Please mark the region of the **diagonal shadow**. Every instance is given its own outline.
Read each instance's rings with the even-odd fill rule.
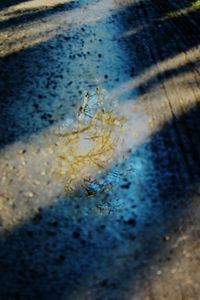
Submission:
[[[173,1],[154,3],[149,0],[139,2],[115,12],[109,17],[87,25],[87,30],[81,26],[75,26],[68,31],[52,39],[3,58],[0,63],[1,70],[0,81],[0,104],[1,110],[0,143],[1,147],[37,132],[55,122],[62,120],[70,111],[74,111],[77,104],[76,100],[86,90],[90,89],[94,78],[98,74],[102,81],[102,87],[110,90],[138,75],[143,74],[144,71],[160,62],[199,45],[199,25],[198,10],[189,13],[168,19],[160,20],[166,14],[188,6],[190,2],[184,1],[175,5]],[[75,45],[89,43],[88,32],[95,32],[97,27],[105,26],[105,21],[109,24],[117,24],[118,30],[115,41],[112,39],[113,51],[108,51],[106,42],[94,40],[92,50],[85,53],[82,46],[78,52]],[[125,38],[119,35],[140,25],[145,25],[143,29]],[[176,73],[184,71],[184,67],[172,70],[171,76]],[[103,54],[96,60],[96,49]],[[94,65],[90,72],[86,71],[89,65]],[[78,78],[85,78],[87,79],[77,82]],[[53,14],[54,10],[45,13]],[[129,91],[130,96],[135,91]],[[88,72],[90,79],[86,77]],[[123,95],[124,101],[127,95]]]
[[[141,28],[134,33],[123,37],[119,37],[119,41],[128,54],[130,62],[134,61],[134,58],[137,57],[137,65],[130,66],[130,75],[133,77],[137,76],[147,69],[151,66],[156,64],[169,58],[174,57],[178,54],[186,51],[198,45],[199,45],[200,34],[199,27],[199,10],[190,11],[179,15],[166,18],[167,14],[169,13],[173,14],[178,8],[178,7],[182,9],[187,7],[189,1],[182,1],[174,6],[174,1],[159,1],[159,3],[155,5],[150,1],[143,2],[139,2],[137,9],[133,6],[126,10],[120,14],[121,17],[119,22],[122,26],[124,33],[128,32],[135,28]]]
[[[158,83],[158,80],[160,83],[175,77],[180,76],[188,73],[189,72],[194,70],[195,69],[197,74],[199,73],[197,68],[195,68],[195,64],[198,64],[199,60],[197,59],[196,61],[190,62],[185,63],[185,64],[178,67],[173,67],[169,69],[162,71],[161,71],[156,75],[151,77],[150,79],[143,82],[135,86],[139,91],[141,95],[145,93],[147,93],[155,87]],[[199,84],[199,80],[195,80],[195,82],[194,83],[198,85]],[[191,84],[193,83],[191,82],[190,82]]]
[[[200,176],[199,169],[200,156],[199,129],[199,108],[195,106],[175,120],[171,120],[128,157],[125,163],[128,167],[131,161],[136,167],[136,177],[129,177],[129,185],[113,182],[113,198],[108,192],[102,197],[98,195],[86,200],[84,193],[77,191],[72,195],[60,195],[56,204],[38,210],[34,216],[15,228],[2,233],[0,243],[0,274],[1,278],[0,295],[1,300],[48,299],[52,300],[77,299],[114,299],[118,300],[127,299],[136,292],[134,283],[140,274],[143,274],[150,264],[154,263],[157,253],[165,254],[166,244],[163,243],[163,235],[168,234],[173,236],[175,228],[182,224],[186,224],[187,212],[193,204],[190,195],[199,184]],[[105,205],[109,208],[109,214],[97,213],[97,207]],[[138,159],[147,160],[146,170],[137,167]],[[116,206],[114,201],[119,201],[120,205]],[[143,277],[141,287],[145,284]]]
[[[8,0],[2,0],[0,4],[0,9],[4,9],[10,7],[21,3],[24,2],[31,1],[29,0],[12,0],[6,1]]]
[[[58,4],[51,8],[38,9],[32,10],[28,13],[26,13],[23,15],[12,17],[5,21],[0,22],[0,28],[1,30],[5,29],[9,27],[17,26],[29,23],[35,21],[35,20],[51,16],[60,12],[64,12],[72,10],[76,8],[79,8],[82,4],[79,0],[79,2],[78,2],[73,1],[62,4]]]
[[[37,132],[61,120],[70,112],[76,110],[72,107],[77,106],[77,99],[86,90],[91,88],[91,83],[87,77],[87,72],[91,80],[98,73],[102,81],[102,86],[109,90],[114,88],[136,76],[142,75],[144,71],[160,62],[199,45],[199,25],[198,10],[169,19],[161,20],[166,14],[188,6],[191,1],[182,1],[176,4],[172,1],[161,1],[156,5],[149,0],[139,2],[115,12],[110,17],[94,22],[85,26],[75,26],[68,31],[52,39],[3,58],[0,63],[1,70],[0,79],[0,104],[1,110],[0,143],[1,147]],[[113,51],[108,51],[106,43],[94,38],[92,41],[93,49],[84,53],[83,47],[78,51],[76,45],[90,43],[87,36],[96,32],[96,28],[105,28],[105,21],[108,26],[114,25],[118,29],[115,40],[112,40]],[[140,25],[145,25],[143,29],[125,38],[119,35]],[[184,67],[173,69],[171,75],[184,71]],[[91,74],[86,70],[94,64]],[[95,59],[96,48],[101,53]],[[130,96],[135,91],[128,91]],[[78,80],[78,78],[85,78],[85,80]],[[125,93],[123,99],[127,98]]]
[[[197,106],[175,120],[166,124],[126,160],[128,165],[131,159],[136,166],[138,159],[150,158],[151,163],[146,175],[136,167],[136,177],[131,180],[129,189],[115,185],[115,194],[119,196],[119,188],[124,191],[119,207],[114,205],[109,194],[101,199],[96,198],[86,199],[79,190],[73,195],[60,196],[56,205],[39,210],[32,219],[26,221],[15,228],[2,234],[0,244],[0,273],[1,277],[0,294],[2,300],[33,299],[51,300],[78,299],[126,299],[130,292],[134,294],[134,280],[153,262],[158,252],[165,253],[165,246],[161,241],[164,234],[173,234],[175,228],[183,222],[191,205],[190,192],[199,182],[199,107]],[[25,85],[32,87],[27,77],[31,68],[45,68],[45,62],[41,56],[45,49],[52,46],[51,41],[3,59],[2,66],[4,71],[1,78],[7,82],[3,89],[1,133],[2,145],[21,139],[25,135],[51,125],[52,118],[46,114],[51,114],[53,103],[48,101],[43,94],[39,94],[37,99],[29,94],[30,98],[27,101],[27,94],[23,96]],[[137,65],[131,66],[128,71],[135,75],[142,73],[146,68],[158,62],[190,48],[198,44],[196,37],[197,30],[197,14],[192,13],[193,19],[182,17],[167,21],[161,31],[156,31],[157,25],[149,30],[142,31],[131,38],[125,45],[128,59],[132,62],[136,60]],[[139,10],[133,7],[118,13],[115,17],[119,18],[123,24],[123,29],[129,29],[133,19],[140,12],[143,18],[144,7],[142,3]],[[152,15],[157,17],[171,10],[171,1],[161,1],[157,10],[150,0],[145,9],[148,17],[148,9],[155,10]],[[106,204],[111,212],[108,216],[99,218],[96,208]],[[183,20],[186,27],[191,29],[192,35],[187,41],[183,27],[179,27]],[[37,110],[42,110],[40,117],[35,119],[36,112],[29,113],[29,108],[33,106]],[[46,113],[44,122],[33,127],[33,123]],[[175,27],[179,29],[173,40],[169,39]],[[20,116],[20,108],[25,105],[27,114]],[[40,108],[41,101],[45,101],[48,107]],[[159,50],[149,53],[149,49],[153,49],[155,45]],[[20,105],[12,107],[14,98]],[[53,77],[48,73],[43,79]],[[55,85],[50,79],[49,85]],[[51,68],[56,62],[51,61]],[[35,54],[37,59],[31,61]],[[144,37],[146,42],[141,44]]]

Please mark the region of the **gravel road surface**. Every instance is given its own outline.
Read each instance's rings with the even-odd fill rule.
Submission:
[[[200,300],[200,290],[200,105],[200,18],[199,1],[145,0],[82,0],[78,1],[56,0],[3,0],[0,4],[0,177],[0,300]]]

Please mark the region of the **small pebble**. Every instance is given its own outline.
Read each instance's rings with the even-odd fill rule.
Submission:
[[[159,269],[156,273],[158,276],[162,274],[162,271],[160,270]]]
[[[24,149],[20,149],[18,152],[18,154],[22,155],[23,154],[27,151]]]
[[[114,121],[114,125],[119,126],[121,124],[120,121],[116,120]]]
[[[29,198],[31,198],[35,195],[31,192],[26,192],[24,195]]]
[[[34,180],[33,183],[36,185],[40,185],[40,182],[38,180]]]
[[[169,241],[170,240],[170,236],[167,235],[163,237],[164,242],[165,241]]]

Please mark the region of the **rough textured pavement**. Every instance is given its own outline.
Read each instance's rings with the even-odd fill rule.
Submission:
[[[7,300],[163,300],[200,300],[200,294],[200,159],[200,127],[199,123],[200,77],[199,49],[200,33],[199,7],[190,1],[153,0],[104,0],[78,1],[56,0],[35,1],[5,0],[0,2],[0,57],[0,112],[1,116],[0,133],[0,232],[0,300]]]

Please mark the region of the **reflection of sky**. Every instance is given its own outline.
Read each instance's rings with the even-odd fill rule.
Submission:
[[[59,274],[66,274],[66,267],[70,269],[66,277],[69,282],[67,288],[74,289],[74,282],[79,286],[79,275],[86,276],[97,270],[102,270],[103,276],[122,269],[126,260],[132,262],[132,269],[139,261],[137,251],[146,252],[153,246],[157,237],[161,239],[166,220],[174,217],[174,211],[169,209],[174,205],[167,199],[168,189],[175,199],[179,188],[183,192],[183,182],[172,175],[182,173],[176,168],[181,166],[183,175],[187,175],[184,162],[176,153],[181,152],[177,143],[177,137],[169,138],[175,149],[171,149],[166,140],[161,126],[171,121],[172,115],[169,99],[174,99],[174,77],[181,101],[173,102],[173,108],[177,117],[192,107],[196,100],[191,90],[193,71],[167,78],[162,86],[158,83],[157,78],[184,66],[185,62],[182,52],[156,64],[150,64],[137,76],[131,79],[128,73],[130,67],[127,54],[116,40],[119,34],[122,39],[125,34],[113,15],[119,8],[114,1],[99,1],[95,4],[83,9],[77,8],[69,12],[62,12],[35,22],[25,24],[13,30],[5,29],[2,33],[5,49],[1,52],[2,56],[18,52],[15,56],[8,56],[3,64],[6,78],[12,89],[5,89],[9,103],[4,111],[7,123],[3,119],[2,136],[12,129],[16,135],[6,142],[11,142],[0,153],[1,174],[0,199],[2,221],[5,228],[18,228],[22,237],[29,226],[29,222],[33,216],[37,219],[40,211],[44,210],[44,221],[39,229],[43,234],[47,227],[45,222],[55,217],[59,220],[58,237],[53,238],[50,257],[56,255],[62,249],[67,259]],[[120,135],[121,141],[115,149],[112,159],[100,173],[92,172],[94,179],[83,184],[77,184],[75,189],[68,193],[64,188],[69,173],[58,157],[62,152],[68,153],[60,140],[52,134],[60,128],[64,132],[76,123],[77,112],[84,92],[91,91],[96,85],[103,86],[108,92],[108,98],[113,98],[113,108],[117,115],[125,115],[127,120]],[[32,260],[39,261],[42,253],[42,266],[46,266],[44,247],[46,237],[42,239],[38,233],[32,244],[39,242],[39,249]],[[144,99],[137,97],[137,88],[144,83],[151,82],[152,78],[157,80]],[[196,62],[199,55],[198,49],[191,48],[187,54]],[[84,134],[78,145],[80,154],[85,150]],[[154,138],[161,128],[161,139],[167,144],[167,148]],[[144,28],[142,27],[127,33],[128,38]],[[25,245],[31,248],[32,242],[25,240]],[[154,157],[152,144],[157,149]],[[137,101],[124,101],[135,97]],[[10,240],[15,239],[15,229]],[[116,253],[113,262],[108,261]],[[168,131],[174,131],[169,124]],[[128,273],[122,271],[123,278]],[[67,249],[63,249],[63,240]],[[163,198],[165,203],[158,203]],[[15,260],[14,254],[8,253]],[[50,231],[50,237],[55,234]],[[55,268],[47,264],[50,269]],[[154,246],[159,248],[159,243]],[[34,1],[34,5],[40,2]]]
[[[115,214],[123,208],[128,216],[128,206],[132,205],[133,199],[128,197],[131,193],[137,195],[133,202],[140,202],[137,199],[140,192],[137,178],[141,178],[142,174],[144,179],[146,167],[148,168],[146,160],[148,157],[145,152],[140,156],[133,159],[129,152],[130,150],[134,152],[144,141],[149,134],[148,121],[147,117],[141,113],[135,112],[130,102],[125,103],[121,105],[111,102],[109,107],[107,103],[106,111],[111,111],[111,118],[119,119],[124,117],[122,124],[118,121],[112,125],[104,125],[99,120],[97,124],[97,130],[93,127],[77,136],[77,140],[72,149],[70,144],[66,143],[67,138],[58,138],[58,132],[65,133],[78,129],[80,124],[71,119],[67,123],[67,119],[58,126],[52,126],[51,130],[45,130],[40,135],[36,135],[24,141],[18,142],[6,147],[2,152],[1,160],[2,162],[2,189],[7,196],[11,198],[14,203],[22,192],[22,197],[18,206],[19,218],[24,218],[28,212],[30,203],[33,207],[49,205],[59,194],[64,193],[64,187],[68,179],[73,175],[74,186],[77,190],[89,176],[92,179],[88,186],[91,191],[94,189],[94,196],[101,199],[106,194],[109,198],[111,194],[112,201],[99,205],[100,213],[107,214],[111,209],[111,213],[116,210]],[[106,150],[95,159],[105,165],[99,174],[99,168],[91,168],[89,159],[81,164],[77,166],[76,159],[81,155],[86,155],[88,151],[92,152],[97,146],[101,148],[102,136],[111,130],[112,134],[107,142],[114,146],[112,152],[107,153]],[[85,143],[91,134],[97,136],[92,145],[85,147]],[[123,180],[131,181],[130,190],[123,189]],[[69,158],[68,164],[60,158],[60,156]],[[119,198],[118,191],[121,184],[122,188]],[[123,196],[129,200],[122,203]],[[74,174],[71,166],[76,166]],[[100,111],[105,107],[101,103]],[[86,117],[88,123],[92,120]],[[8,216],[6,221],[11,222]],[[117,144],[112,144],[115,139]],[[87,123],[83,123],[85,128]],[[73,149],[74,153],[69,152]],[[83,119],[81,122],[87,122]],[[17,220],[17,213],[15,213],[16,218]]]
[[[2,40],[2,57],[7,56],[2,64],[6,84],[2,87],[9,99],[9,105],[3,108],[3,116],[1,140],[13,141],[24,135],[29,135],[68,117],[74,117],[82,98],[83,94],[97,86],[104,87],[108,90],[115,89],[120,83],[125,82],[129,79],[128,72],[129,64],[124,50],[116,39],[122,30],[117,25],[112,16],[123,8],[122,4],[117,5],[112,1],[99,1],[95,4],[91,3],[85,7],[75,8],[69,11],[58,12],[58,15],[53,15],[29,24],[28,20],[20,26],[13,27],[11,26],[1,32]],[[35,45],[31,43],[31,32],[37,28],[36,37],[41,39]],[[123,99],[135,94],[135,89],[129,89],[125,98],[123,94]],[[17,47],[15,54],[9,53]],[[14,70],[11,77],[10,69]],[[90,17],[95,18],[90,22]],[[48,30],[49,26],[54,28]]]
[[[3,193],[11,198],[13,204],[19,197],[18,192],[29,196],[18,202],[23,216],[30,206],[24,207],[24,201],[29,201],[37,205],[46,205],[59,195],[63,188],[66,175],[65,171],[59,175],[54,172],[55,163],[56,168],[62,164],[57,159],[59,146],[49,144],[45,129],[34,136],[30,134],[49,126],[53,131],[66,125],[66,120],[74,120],[84,92],[93,90],[95,86],[101,86],[108,91],[108,98],[113,98],[113,107],[120,112],[128,116],[129,120],[124,127],[123,137],[125,142],[119,145],[114,158],[119,157],[120,170],[126,169],[131,183],[129,189],[120,189],[120,195],[116,194],[113,198],[111,206],[116,205],[116,217],[123,205],[127,219],[131,205],[136,205],[134,212],[146,215],[149,205],[140,199],[149,197],[141,184],[140,180],[147,181],[152,165],[149,152],[144,149],[139,157],[135,154],[124,154],[130,147],[134,151],[143,144],[151,133],[148,122],[154,119],[155,125],[153,130],[157,131],[162,123],[171,118],[168,100],[163,89],[158,90],[145,100],[145,105],[138,97],[134,107],[133,101],[125,102],[136,97],[138,86],[167,71],[183,66],[184,62],[182,53],[168,59],[148,68],[138,76],[131,79],[128,73],[130,62],[121,41],[117,41],[117,37],[123,38],[123,30],[118,19],[114,17],[123,7],[123,3],[117,5],[112,1],[99,1],[84,7],[75,8],[67,12],[58,12],[58,15],[46,17],[42,27],[39,20],[32,24],[28,22],[12,30],[8,28],[1,33],[5,40],[3,55],[7,55],[6,51],[19,51],[10,42],[14,41],[25,49],[18,53],[16,57],[11,55],[4,65],[5,78],[8,79],[8,87],[6,91],[6,97],[10,100],[3,112],[2,132],[1,139],[10,135],[12,142],[26,134],[31,135],[29,139],[11,144],[1,151],[3,175],[2,179]],[[185,84],[185,77],[176,75],[176,81],[181,91],[188,100],[184,102],[184,110],[190,108],[195,100],[190,94],[189,85]],[[28,41],[24,46],[22,42],[34,30],[41,33],[39,46],[31,48],[32,44]],[[113,167],[110,163],[108,170],[107,181],[116,182],[122,180],[122,176],[113,176]],[[198,49],[191,48],[190,53],[195,62],[199,54]],[[157,120],[151,115],[153,110],[164,118]],[[182,104],[176,103],[176,113],[179,114],[182,110]],[[7,206],[5,215],[8,221],[12,209]],[[20,9],[25,9],[30,2],[25,2],[20,4]],[[193,74],[188,72],[186,80],[191,80]],[[173,98],[173,89],[168,88],[169,95]],[[152,111],[146,111],[147,106],[153,106]],[[15,34],[19,34],[17,43],[14,38]],[[105,203],[104,205],[110,212],[109,204]],[[9,11],[12,7],[7,9],[7,18],[9,19]],[[33,1],[32,5],[38,5],[38,1]],[[132,192],[134,199],[129,196]],[[51,188],[47,189],[51,181]],[[72,24],[66,29],[67,24]],[[58,123],[52,126],[53,122]],[[41,56],[45,52],[45,57]],[[13,72],[11,77],[11,68]]]

